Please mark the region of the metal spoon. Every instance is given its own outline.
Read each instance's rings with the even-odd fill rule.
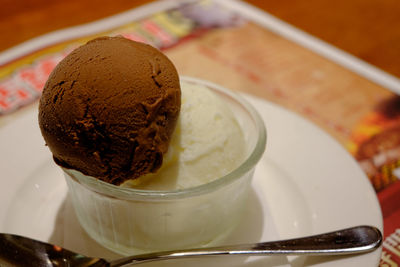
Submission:
[[[363,253],[372,251],[379,247],[382,241],[382,234],[377,228],[370,226],[359,226],[313,236],[279,241],[209,248],[203,248],[174,251],[160,252],[133,256],[111,261],[107,261],[103,259],[87,257],[67,250],[57,246],[20,236],[8,234],[0,234],[0,266],[38,266],[42,267],[55,266],[62,266],[93,267],[102,266],[112,267],[133,265],[147,262],[177,258],[206,256],[211,255],[341,255]]]

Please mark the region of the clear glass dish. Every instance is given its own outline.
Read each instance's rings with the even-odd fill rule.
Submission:
[[[206,184],[181,190],[163,191],[142,190],[116,186],[85,175],[75,170],[64,169],[65,176],[75,211],[82,226],[92,238],[104,246],[122,255],[131,255],[137,253],[214,245],[218,244],[233,231],[239,221],[245,207],[248,193],[256,164],[260,159],[265,149],[266,141],[266,133],[264,123],[252,106],[239,96],[231,91],[220,86],[206,81],[182,76],[181,81],[183,87],[187,83],[195,83],[208,87],[229,105],[243,131],[247,150],[245,159],[242,164],[226,175]]]

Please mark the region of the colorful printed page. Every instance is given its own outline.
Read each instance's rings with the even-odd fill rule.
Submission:
[[[105,20],[100,32],[87,25],[76,31],[69,29],[44,36],[12,49],[0,55],[0,128],[37,101],[48,76],[57,63],[76,47],[97,36],[108,35],[120,35],[133,40],[148,43],[162,50],[175,64],[180,74],[206,79],[237,91],[257,96],[285,107],[308,119],[327,132],[352,154],[366,174],[375,189],[381,205],[384,219],[384,240],[381,266],[397,266],[400,262],[400,98],[400,84],[397,79],[349,56],[302,33],[239,2],[227,6],[221,1],[201,1],[170,8],[158,4],[156,9],[145,6],[140,13],[128,12],[109,23]]]

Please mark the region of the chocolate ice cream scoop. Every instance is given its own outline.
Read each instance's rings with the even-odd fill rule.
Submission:
[[[74,169],[107,182],[117,185],[128,179],[134,179],[148,173],[155,172],[161,165],[169,144],[179,114],[181,93],[178,74],[170,60],[158,50],[148,45],[136,42],[120,37],[102,37],[93,40],[75,50],[59,63],[50,75],[43,91],[39,106],[39,124],[46,143],[53,154],[55,162],[62,167]]]

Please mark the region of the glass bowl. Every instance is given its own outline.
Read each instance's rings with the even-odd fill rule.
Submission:
[[[76,214],[81,225],[94,240],[111,250],[123,255],[130,255],[138,253],[215,245],[219,243],[232,232],[238,223],[245,208],[249,190],[255,167],[264,152],[266,143],[266,133],[264,124],[259,115],[249,103],[233,92],[220,86],[207,81],[182,76],[181,81],[183,87],[187,83],[193,83],[208,87],[228,104],[235,116],[243,132],[246,144],[246,155],[243,163],[226,175],[211,182],[194,187],[181,190],[161,191],[140,190],[112,185],[70,169],[64,169],[65,177]]]

